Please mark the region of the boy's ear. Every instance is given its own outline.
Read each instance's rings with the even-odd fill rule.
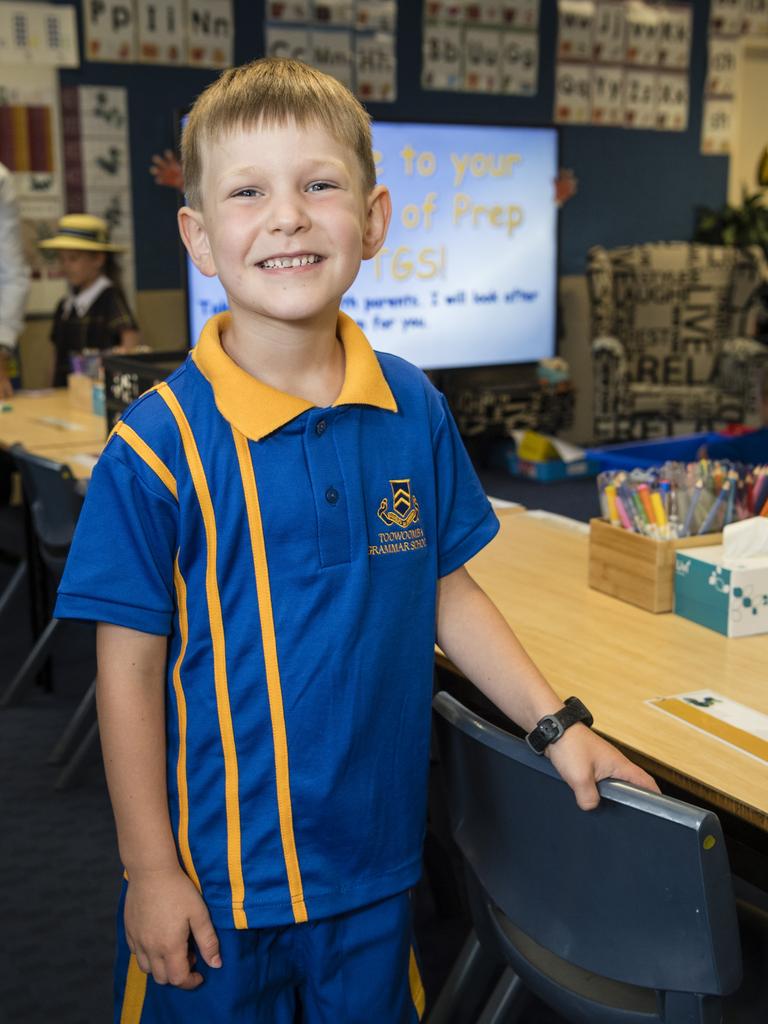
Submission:
[[[206,276],[213,277],[217,273],[202,213],[188,206],[184,206],[179,209],[177,216],[178,225],[182,241],[196,267]]]
[[[363,235],[363,259],[371,259],[379,251],[385,240],[392,213],[392,206],[390,193],[385,185],[377,185],[369,194],[367,201],[367,214],[366,223]]]

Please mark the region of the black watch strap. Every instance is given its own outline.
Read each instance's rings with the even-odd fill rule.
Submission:
[[[557,741],[569,727],[577,723],[581,723],[591,727],[594,718],[584,704],[577,698],[573,696],[566,699],[564,708],[539,720],[536,726],[525,738],[530,748],[537,754],[543,754],[547,746]]]

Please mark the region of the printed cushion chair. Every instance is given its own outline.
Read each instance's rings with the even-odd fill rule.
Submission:
[[[594,379],[594,435],[596,441],[617,440],[711,429],[729,422],[747,422],[756,415],[758,375],[768,356],[767,349],[751,336],[759,304],[759,293],[768,281],[768,268],[763,251],[756,245],[744,249],[677,242],[659,242],[608,250],[597,245],[589,250],[587,268],[592,324],[592,352]]]

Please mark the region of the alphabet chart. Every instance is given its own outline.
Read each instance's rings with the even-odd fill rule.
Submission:
[[[689,4],[662,5],[633,0],[624,3],[613,0],[558,0],[559,11],[554,116],[556,122],[684,132],[688,125],[689,91],[688,71],[693,24],[693,7]]]
[[[391,102],[396,99],[396,77],[397,67],[396,44],[397,6],[396,0],[281,0],[269,0],[266,5],[265,41],[266,55],[288,57],[309,63],[341,81],[364,101]]]
[[[131,62],[222,68],[230,66],[233,61],[234,20],[232,0],[83,0],[85,47],[86,60],[125,63]]]
[[[534,96],[538,89],[539,51],[538,29],[539,13],[539,0],[493,0],[464,4],[429,0],[424,5],[422,64],[421,86],[426,90],[458,91],[527,96]]]

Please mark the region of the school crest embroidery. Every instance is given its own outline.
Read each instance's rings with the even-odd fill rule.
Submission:
[[[388,499],[382,498],[377,513],[379,519],[387,525],[395,525],[404,530],[419,520],[419,507],[418,502],[411,491],[410,479],[389,480],[392,493],[392,506],[390,510]]]

